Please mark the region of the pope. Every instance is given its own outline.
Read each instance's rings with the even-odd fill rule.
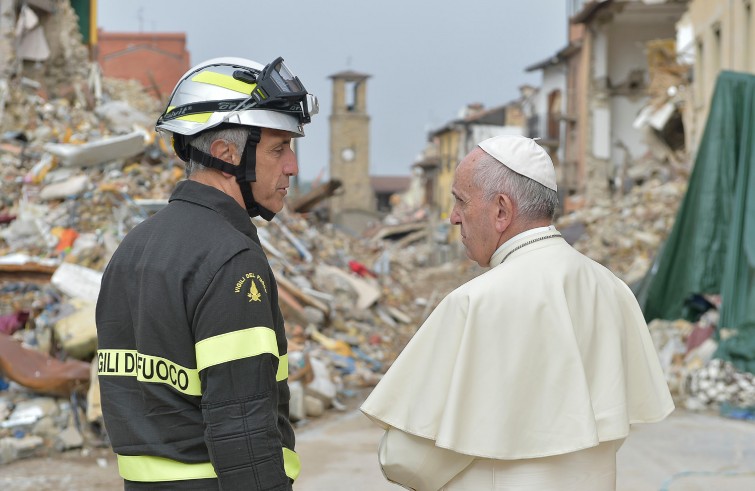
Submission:
[[[489,270],[450,293],[430,315],[361,407],[362,411],[386,430],[379,448],[379,461],[387,479],[413,490],[604,491],[616,489],[616,452],[630,433],[630,424],[658,422],[673,411],[674,405],[640,307],[630,289],[609,270],[573,249],[552,224],[558,202],[555,169],[549,156],[534,139],[516,136],[499,136],[483,141],[458,164],[452,188],[455,203],[449,220],[460,227],[461,240],[470,259]]]

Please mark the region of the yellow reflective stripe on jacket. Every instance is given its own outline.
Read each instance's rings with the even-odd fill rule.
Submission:
[[[283,451],[284,467],[285,472],[288,477],[295,481],[299,475],[301,469],[301,465],[299,457],[297,453],[287,448],[283,447]]]
[[[217,475],[213,466],[210,462],[193,464],[184,463],[161,457],[149,456],[131,456],[117,455],[118,466],[120,476],[126,480],[138,482],[154,482],[217,478]],[[294,481],[299,476],[301,467],[300,460],[296,452],[284,447],[283,451],[284,469],[287,476]]]
[[[281,356],[280,355],[279,360],[278,369],[276,375],[276,381],[280,381],[288,379],[288,356],[289,355],[285,354]]]
[[[231,361],[260,355],[268,353],[278,357],[278,349],[275,331],[266,327],[254,327],[211,337],[198,342],[195,346],[197,365],[199,371],[211,366],[217,365]]]
[[[129,376],[136,377],[139,382],[161,383],[171,386],[176,390],[185,394],[197,396],[201,395],[201,387],[198,369],[187,368],[164,358],[139,353],[135,350],[107,349],[100,349],[97,354],[98,360],[98,376]]]
[[[196,479],[218,478],[213,466],[210,462],[193,464],[184,463],[161,457],[149,456],[131,456],[117,455],[118,466],[120,476],[126,480],[138,482],[151,482],[172,481]]]
[[[236,79],[231,76],[223,74],[207,71],[202,71],[190,79],[194,82],[204,83],[213,85],[249,95],[256,86],[256,84],[249,83]]]

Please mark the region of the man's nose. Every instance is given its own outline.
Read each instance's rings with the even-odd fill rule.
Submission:
[[[290,157],[286,161],[283,168],[284,174],[290,176],[294,176],[298,175],[299,170],[298,163],[298,157],[292,151]]]
[[[455,207],[454,207],[449,217],[449,220],[452,225],[456,225],[460,223],[461,221],[457,211]]]

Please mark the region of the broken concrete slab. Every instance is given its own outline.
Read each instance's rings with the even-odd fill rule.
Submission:
[[[154,125],[154,121],[152,117],[137,109],[130,105],[127,101],[119,100],[112,100],[104,103],[95,108],[94,113],[106,121],[110,129],[116,133],[127,133],[133,131],[135,125],[143,128],[147,128]]]
[[[70,303],[74,307],[74,312],[59,319],[54,326],[55,333],[63,349],[69,356],[81,360],[91,360],[97,349],[97,334],[95,313],[96,304],[92,302],[78,298],[73,298]]]
[[[96,303],[99,293],[102,273],[86,267],[71,263],[63,262],[55,271],[51,279],[51,284],[70,297],[83,299],[91,303]]]
[[[71,177],[64,181],[50,184],[43,187],[39,194],[39,199],[44,201],[71,198],[74,198],[87,190],[90,185],[90,181],[87,175],[77,175]]]
[[[53,440],[53,446],[57,451],[61,452],[72,449],[81,448],[84,443],[84,439],[80,432],[74,426],[69,426],[63,430],[57,433]]]
[[[356,307],[359,309],[367,309],[379,299],[381,295],[380,288],[366,280],[347,273],[336,267],[323,264],[318,264],[316,268],[316,274],[319,276],[329,277],[347,284],[357,295]]]
[[[53,143],[44,144],[43,148],[57,157],[60,161],[61,165],[69,167],[85,167],[103,164],[112,161],[132,157],[143,152],[145,145],[143,131],[137,131],[124,135],[115,136],[78,145],[74,144]]]

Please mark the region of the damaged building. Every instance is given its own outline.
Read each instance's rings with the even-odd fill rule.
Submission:
[[[684,2],[603,1],[599,2],[585,2],[569,19],[569,48],[560,52],[568,68],[562,176],[567,210],[572,207],[572,201],[591,200],[623,192],[626,188],[632,163],[641,159],[647,154],[649,146],[643,133],[634,127],[635,118],[648,101],[648,88],[651,81],[646,42],[659,39],[675,39],[677,22],[685,11]]]

